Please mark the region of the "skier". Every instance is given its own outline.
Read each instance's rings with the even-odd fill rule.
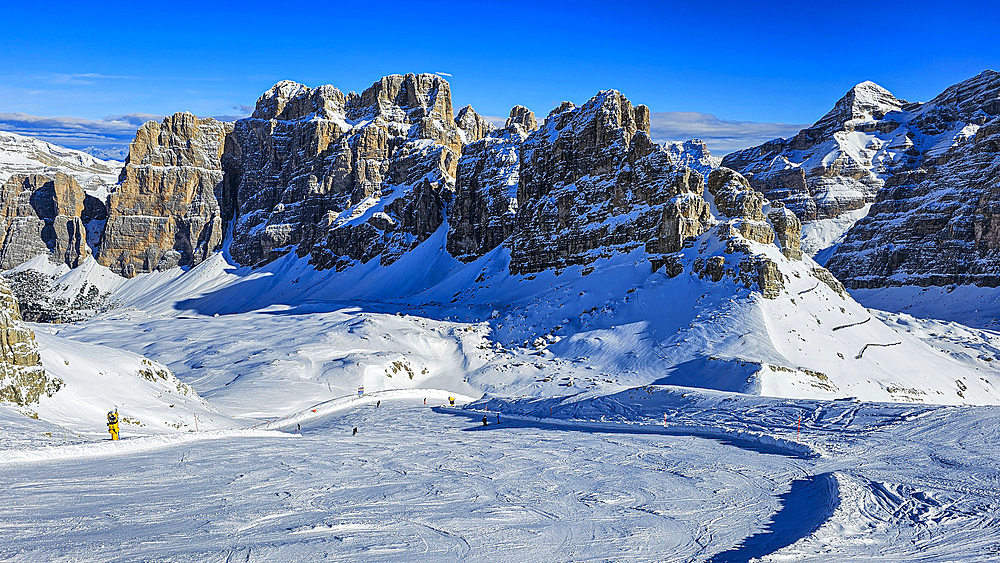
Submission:
[[[358,432],[358,428],[356,427],[354,427],[352,436],[356,436]]]
[[[499,411],[496,415],[496,424],[499,424],[500,422],[500,415]]]
[[[455,398],[451,396],[449,396],[448,399],[450,403],[451,406],[454,406],[455,402]]]
[[[300,434],[301,434],[301,428],[300,423],[297,423],[297,433]]]
[[[488,424],[487,416],[488,415],[484,414],[482,421],[483,426],[487,426]]]
[[[376,407],[378,408],[380,405],[380,400],[377,400]]]
[[[425,397],[423,400],[423,404],[425,405],[427,404],[427,400]]]
[[[109,411],[107,416],[107,420],[108,430],[111,435],[111,440],[115,441],[119,440],[118,412],[116,407],[115,411]]]

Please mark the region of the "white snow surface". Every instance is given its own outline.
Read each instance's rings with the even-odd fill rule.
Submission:
[[[804,222],[801,231],[801,250],[816,260],[823,265],[844,239],[848,230],[858,221],[868,215],[872,204],[866,204],[862,209],[846,212],[834,218],[821,219]]]

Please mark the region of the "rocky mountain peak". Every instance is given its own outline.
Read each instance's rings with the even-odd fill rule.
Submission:
[[[680,166],[686,166],[696,170],[706,177],[715,169],[721,165],[722,158],[712,156],[705,142],[699,139],[694,139],[681,142],[677,141],[665,143],[665,148],[669,153],[673,162]]]
[[[324,85],[313,89],[291,81],[281,81],[258,99],[255,111],[252,117],[258,119],[274,119],[289,120],[306,119],[312,116],[328,119],[344,115],[347,98],[341,91],[330,85]]]
[[[537,130],[538,126],[534,113],[524,106],[518,105],[512,108],[505,124],[506,128],[514,124],[518,124],[527,131],[530,132]]]
[[[934,133],[957,121],[979,125],[983,124],[994,116],[1000,115],[1000,73],[992,70],[987,70],[974,77],[949,87],[915,112],[917,125],[929,133]]]
[[[494,125],[474,111],[471,105],[467,105],[460,110],[455,118],[455,123],[464,136],[464,142],[469,143],[477,141],[485,137],[497,128]]]
[[[449,84],[433,73],[384,76],[361,94],[348,94],[341,105],[339,91],[329,85],[310,90],[286,87],[295,96],[284,103],[309,108],[324,107],[324,111],[309,110],[309,119],[298,119],[304,112],[285,112],[241,120],[236,123],[232,139],[241,152],[238,160],[239,182],[235,206],[238,218],[234,228],[233,257],[242,264],[259,265],[275,259],[295,248],[300,256],[310,255],[317,268],[342,268],[377,257],[388,264],[431,234],[444,219],[444,203],[453,189],[458,161],[465,142],[483,135],[492,127],[469,107],[454,117]]]
[[[300,98],[303,94],[308,93],[310,89],[304,85],[288,80],[284,80],[277,83],[264,93],[260,97],[257,101],[253,117],[259,119],[270,119],[275,118],[283,113],[286,105],[293,99]]]
[[[140,127],[130,147],[130,154],[117,188],[108,198],[108,218],[102,237],[98,261],[124,276],[131,277],[139,273],[166,269],[179,265],[196,265],[220,247],[232,197],[232,187],[226,180],[222,165],[227,152],[236,150],[227,138],[235,126],[209,118],[202,119],[184,111],[167,117],[160,123],[151,120]]]
[[[884,88],[871,81],[865,81],[853,87],[835,104],[834,108],[807,130],[812,132],[811,138],[821,131],[825,132],[843,129],[845,125],[853,121],[859,122],[874,119],[881,119],[890,112],[899,110],[908,102],[897,98]]]
[[[600,258],[642,247],[654,254],[676,251],[685,239],[703,233],[711,220],[708,204],[701,198],[703,183],[701,175],[673,164],[667,151],[649,140],[649,113],[646,106],[635,106],[617,90],[608,90],[599,93],[581,107],[571,107],[546,119],[542,127],[529,135],[522,145],[517,194],[517,214],[513,233],[507,243],[511,251],[510,271],[517,274],[590,263]]]
[[[403,121],[414,122],[423,118],[452,123],[454,118],[449,84],[445,79],[435,74],[411,74],[402,75],[390,75],[382,78],[355,98],[349,101],[348,117],[352,120],[371,118],[380,115],[390,121]]]

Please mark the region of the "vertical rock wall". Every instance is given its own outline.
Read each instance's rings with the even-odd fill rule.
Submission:
[[[362,93],[345,95],[331,85],[312,89],[288,81],[279,83],[261,97],[252,117],[238,122],[233,135],[242,152],[237,200],[238,219],[234,230],[233,255],[241,264],[260,265],[275,259],[294,247],[300,256],[309,256],[316,268],[340,268],[377,258],[387,265],[431,235],[443,223],[445,202],[450,199],[464,135],[475,137],[488,129],[470,109],[463,113],[461,123],[470,130],[460,130],[452,110],[449,83],[434,74],[386,76]]]
[[[103,204],[93,197],[86,194],[73,178],[61,173],[51,176],[35,174],[13,176],[4,184],[0,199],[0,269],[10,269],[40,254],[48,254],[51,261],[75,267],[91,253],[87,243],[86,223],[93,219],[98,219],[103,211]]]
[[[49,378],[42,367],[33,332],[22,322],[17,303],[5,279],[0,278],[0,401],[9,402],[22,406],[37,403],[44,394],[50,396],[61,388],[63,382],[57,378],[53,379]]]
[[[590,263],[597,259],[643,247],[651,254],[677,251],[686,237],[696,236],[707,228],[711,220],[709,206],[701,197],[703,182],[700,174],[673,165],[666,150],[649,141],[649,110],[644,106],[633,106],[620,92],[609,90],[600,93],[578,109],[568,102],[561,105],[548,116],[543,125],[526,139],[521,147],[520,175],[517,195],[518,209],[513,233],[507,243],[511,251],[510,272],[517,274]]]
[[[107,221],[100,245],[99,262],[126,277],[181,265],[197,265],[221,246],[225,229],[223,205],[231,198],[223,169],[227,135],[232,131],[232,125],[209,118],[200,119],[189,113],[178,113],[164,119],[162,123],[148,122],[139,129],[130,147],[130,153],[116,190],[109,196]]]

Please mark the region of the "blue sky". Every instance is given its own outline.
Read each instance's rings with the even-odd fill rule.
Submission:
[[[361,91],[386,73],[447,72],[456,109],[470,103],[482,114],[503,117],[514,104],[524,104],[543,116],[563,99],[581,104],[601,89],[616,88],[659,114],[660,136],[706,137],[716,153],[791,132],[820,118],[853,84],[871,79],[903,98],[922,101],[987,68],[1000,69],[1000,49],[996,44],[1000,13],[995,2],[629,2],[523,2],[517,3],[383,2],[104,3],[4,3],[5,34],[0,44],[0,129],[40,134],[74,146],[124,144],[142,119],[185,110],[201,115],[239,116],[276,80],[291,79],[313,86],[330,83],[345,91]]]

